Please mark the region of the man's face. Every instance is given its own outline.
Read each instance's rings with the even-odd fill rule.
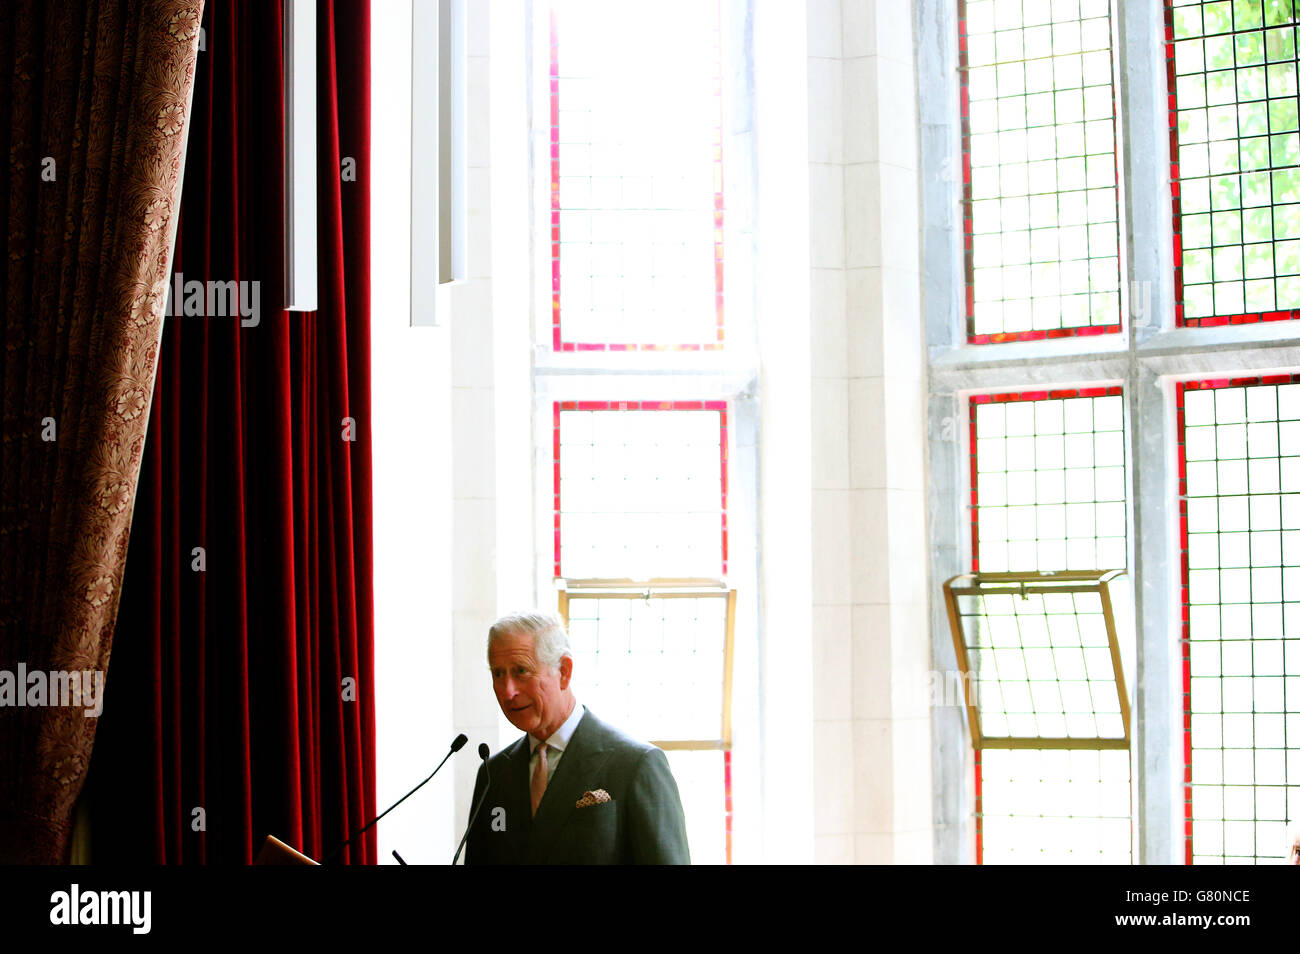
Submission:
[[[561,660],[559,671],[547,670],[536,658],[534,649],[535,639],[531,634],[512,634],[498,638],[493,643],[488,654],[495,695],[504,714],[515,727],[540,739],[547,739],[567,719],[569,706],[567,692],[573,661],[567,656]]]

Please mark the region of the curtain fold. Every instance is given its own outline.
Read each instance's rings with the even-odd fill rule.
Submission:
[[[369,4],[363,0],[317,2],[318,238],[319,308],[312,313],[283,310],[284,125],[282,4],[209,0],[194,96],[193,124],[173,270],[185,282],[259,282],[261,310],[258,316],[175,315],[165,325],[110,677],[111,689],[91,772],[92,857],[96,862],[249,863],[268,833],[319,859],[375,812],[369,393]],[[350,863],[374,863],[377,843],[372,831],[342,856]]]
[[[7,138],[10,177],[0,195],[7,227],[4,357],[0,362],[3,427],[0,466],[0,862],[54,863],[67,858],[73,807],[81,792],[98,724],[91,705],[53,703],[94,701],[94,678],[108,667],[154,378],[194,77],[202,0],[12,0],[0,5],[0,134]],[[50,673],[89,674],[91,700],[72,695],[72,684]],[[40,672],[44,693],[29,678]]]

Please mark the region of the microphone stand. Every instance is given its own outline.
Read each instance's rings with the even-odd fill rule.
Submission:
[[[460,734],[453,742],[448,752],[431,774],[387,809],[333,850],[324,860],[321,864],[327,864],[339,854],[346,847],[372,827],[390,812],[430,781],[452,755],[463,747],[467,740],[465,734]]]
[[[480,795],[478,802],[471,815],[470,820],[453,859],[452,866],[456,865],[464,848],[470,832],[486,799],[487,794],[490,788],[490,772],[485,772],[485,783],[483,791]],[[479,756],[485,766],[490,754],[488,747],[485,743],[480,743],[478,750]]]

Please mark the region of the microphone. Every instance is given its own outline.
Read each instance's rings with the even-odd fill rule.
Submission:
[[[453,859],[452,866],[456,865],[475,821],[486,799],[487,794],[490,788],[490,772],[485,772],[485,785],[478,802],[473,810],[467,827]],[[480,743],[478,749],[479,756],[485,766],[490,753],[488,746],[484,743]]]
[[[462,733],[457,736],[451,744],[448,752],[431,774],[396,802],[337,847],[326,857],[323,863],[328,863],[353,841],[372,827],[381,819],[430,781],[453,754],[463,748],[467,741],[467,736]]]

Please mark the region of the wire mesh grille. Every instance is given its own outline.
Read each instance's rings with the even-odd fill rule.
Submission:
[[[978,572],[1121,568],[1127,565],[1127,524],[1125,499],[1123,397],[1119,386],[971,396],[970,407],[972,569]],[[1131,838],[1125,839],[1122,851],[1115,840],[1116,818],[1121,816],[1131,834],[1131,780],[1128,753],[1071,753],[1083,759],[1065,760],[1059,752],[1031,750],[976,752],[976,862],[993,863],[1032,857],[1059,860],[1061,840],[1111,846],[1098,861],[1131,863]],[[1110,805],[1122,794],[1126,808],[1117,815],[1101,812],[1075,815],[1060,821],[1041,815],[1039,792],[1069,784],[1084,763],[1095,767],[1085,786],[1100,785]],[[984,783],[985,761],[991,754],[998,782],[990,790]],[[1073,683],[1071,704],[1081,703],[1078,682]]]
[[[962,83],[963,177],[966,241],[966,309],[969,340],[973,343],[1117,331],[1120,323],[1120,283],[1115,108],[1111,45],[1111,12],[1108,0],[1050,3],[1033,0],[959,0],[959,53]]]
[[[1187,858],[1188,863],[1277,863],[1285,859],[1287,820],[1300,819],[1300,563],[1300,386],[1291,375],[1264,379],[1192,382],[1178,386],[1180,453],[1180,531],[1183,550],[1184,737]]]
[[[1239,0],[1214,2],[1176,0],[1166,7],[1174,215],[1177,318],[1181,325],[1210,325],[1295,317],[1300,306],[1300,122],[1297,115],[1297,49],[1292,0]]]
[[[726,402],[558,402],[554,407],[555,575],[574,578],[718,577],[726,573]]]
[[[987,749],[977,752],[981,780],[983,864],[1131,864],[1130,764],[1128,751],[1044,750],[1005,750]]]
[[[583,402],[556,402],[553,406],[555,576],[570,579],[684,577],[717,578],[727,571],[727,402]],[[657,741],[723,739],[722,725],[727,601],[719,598],[583,599],[569,596],[569,630],[575,655],[575,685],[584,702],[634,737]],[[731,751],[673,751],[669,756],[687,813],[692,858],[697,862],[731,863]]]
[[[1017,593],[1010,585],[1007,592],[957,593],[956,604],[967,639],[967,650],[983,736],[1024,738],[1125,739],[1125,730],[1100,592]]]
[[[569,632],[575,660],[575,684],[585,702],[634,737],[659,741],[722,739],[723,679],[726,621],[726,599],[696,597],[652,598],[589,598],[569,600]]]
[[[1119,387],[977,396],[971,397],[972,539],[973,569],[983,572],[1014,570],[1102,569],[1126,567],[1125,463],[1122,394]]]
[[[557,350],[717,349],[723,340],[723,217],[721,111],[720,3],[695,0],[662,0],[650,7],[593,0],[555,0],[552,7],[550,57],[550,124],[553,347]]]

